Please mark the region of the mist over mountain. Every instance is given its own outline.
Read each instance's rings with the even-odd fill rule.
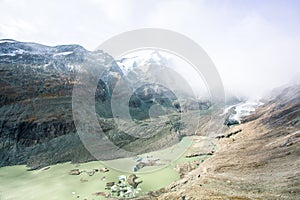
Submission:
[[[300,19],[300,0],[235,1],[199,0],[143,0],[53,0],[49,1],[31,0],[22,1],[12,0],[0,0],[0,200],[40,200],[67,199],[94,200],[98,199],[167,200],[300,200],[300,194]]]
[[[188,163],[179,163],[176,167],[181,179],[157,191],[143,194],[142,199],[175,199],[184,196],[206,197],[215,194],[211,197],[222,198],[236,196],[248,198],[251,189],[251,198],[276,197],[280,195],[286,199],[295,199],[299,191],[299,144],[299,85],[295,84],[275,88],[259,98],[249,95],[239,95],[227,89],[226,103],[214,102],[210,100],[204,81],[190,71],[187,64],[163,52],[152,51],[129,55],[117,60],[102,51],[89,51],[78,45],[64,45],[51,47],[35,43],[29,43],[6,39],[0,41],[0,167],[24,164],[33,169],[64,162],[81,163],[99,159],[111,161],[121,158],[135,159],[135,156],[175,146],[182,143],[184,137],[193,138],[193,143],[186,154],[186,159],[194,158]],[[96,154],[89,149],[84,142],[74,115],[82,111],[85,118],[90,119],[89,110],[95,111],[97,122],[101,126],[103,133],[97,133],[99,139]],[[79,99],[82,110],[74,109],[73,97],[75,88],[82,92],[96,89],[92,93],[95,104],[91,106],[88,98]],[[171,159],[151,161],[147,158],[137,158],[134,170],[155,165],[166,165]],[[93,130],[94,125],[86,122],[84,130]],[[125,153],[112,153],[116,150],[125,150]],[[211,156],[205,161],[202,155]],[[232,177],[243,177],[234,181]],[[257,178],[261,180],[256,186]],[[108,139],[113,146],[107,144]],[[272,175],[272,171],[280,172]],[[94,88],[91,83],[97,83]],[[276,177],[275,183],[272,177]]]

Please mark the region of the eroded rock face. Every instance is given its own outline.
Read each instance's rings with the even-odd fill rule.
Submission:
[[[88,59],[88,55],[92,54],[101,58],[105,61],[112,58],[101,51],[95,52],[90,52],[77,45],[67,45],[51,47],[33,43],[24,43],[10,40],[6,42],[4,41],[0,43],[0,114],[0,166],[19,164],[27,164],[32,167],[39,167],[60,162],[69,161],[80,162],[94,159],[83,146],[77,134],[72,115],[72,91],[76,74],[84,62]],[[97,93],[97,98],[106,99],[107,93]],[[99,67],[104,67],[104,63],[99,63]]]

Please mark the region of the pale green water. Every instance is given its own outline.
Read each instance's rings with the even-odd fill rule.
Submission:
[[[88,176],[85,172],[77,176],[67,174],[69,171],[75,168],[88,171],[95,168],[99,169],[105,166],[99,161],[90,162],[78,165],[69,163],[58,164],[52,166],[47,170],[41,170],[27,171],[26,166],[12,166],[0,168],[0,200],[40,200],[55,199],[59,200],[70,199],[104,199],[106,198],[93,195],[92,194],[96,192],[104,191],[106,182],[117,181],[117,177],[120,175],[129,175],[131,172],[121,172],[109,166],[116,166],[121,163],[128,163],[126,167],[130,170],[134,164],[132,157],[124,159],[107,162],[104,164],[111,170],[107,173],[97,172],[92,176]],[[141,193],[145,193],[149,191],[158,189],[168,185],[174,181],[179,179],[179,174],[174,169],[177,163],[192,160],[185,158],[184,153],[179,159],[171,163],[165,167],[148,167],[144,168],[137,174],[143,182],[140,186],[142,190]],[[150,154],[156,156],[160,154],[162,159],[167,156],[168,151],[176,152],[176,148],[184,147],[187,140],[184,140],[174,147],[156,152]],[[80,179],[88,180],[88,182],[81,182]],[[154,170],[150,172],[144,172],[150,169]],[[100,180],[105,175],[106,180]],[[72,192],[76,192],[75,196]],[[78,194],[80,197],[76,198]]]

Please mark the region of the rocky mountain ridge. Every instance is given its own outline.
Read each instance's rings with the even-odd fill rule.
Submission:
[[[117,129],[111,107],[111,100],[114,88],[119,80],[123,79],[133,94],[129,102],[130,114],[138,123],[143,125],[145,130],[156,133],[151,144],[161,139],[166,134],[170,134],[167,140],[160,146],[171,145],[179,141],[182,136],[178,134],[180,117],[171,117],[172,123],[165,123],[157,117],[167,114],[165,113],[180,115],[182,105],[172,93],[166,88],[152,84],[144,85],[138,88],[134,88],[117,63],[111,56],[101,51],[91,52],[78,45],[66,45],[51,47],[35,43],[26,43],[13,40],[0,40],[0,120],[0,166],[20,164],[26,164],[34,168],[65,161],[82,162],[94,159],[82,144],[77,134],[72,114],[72,92],[77,73],[85,73],[82,66],[89,62],[96,63],[95,67],[103,68],[103,73],[100,77],[95,93],[96,103],[95,107],[100,124],[104,129],[107,137],[111,139],[117,146],[132,149],[139,142],[148,147],[145,151],[153,150],[155,146],[147,145],[147,140],[138,140],[125,134]],[[211,106],[210,102],[201,102],[194,101],[194,104],[202,109],[206,110]],[[138,120],[146,120],[150,117],[155,117],[160,126],[147,126],[148,122]],[[149,117],[151,105],[160,105],[162,110],[153,112]],[[121,92],[117,98],[119,102],[124,102]],[[128,127],[129,131],[137,131],[141,130]],[[96,73],[93,78],[99,78]]]

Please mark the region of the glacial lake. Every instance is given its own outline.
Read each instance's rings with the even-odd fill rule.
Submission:
[[[181,142],[169,148],[146,154],[140,156],[145,156],[158,157],[162,160],[167,161],[169,157],[176,155],[177,159],[173,160],[162,166],[148,166],[143,168],[136,172],[132,170],[136,162],[135,158],[126,158],[109,161],[96,161],[85,163],[76,164],[70,163],[65,163],[53,165],[46,170],[41,169],[29,171],[25,165],[11,166],[0,168],[0,200],[19,200],[23,199],[30,200],[77,199],[106,199],[105,197],[92,195],[97,192],[105,192],[105,185],[107,182],[118,181],[118,176],[123,175],[129,175],[134,173],[144,182],[138,186],[141,188],[140,194],[145,194],[150,191],[156,190],[166,186],[179,179],[179,175],[175,168],[178,163],[186,162],[202,158],[184,158],[188,151],[186,147],[190,145],[192,141],[186,136]],[[88,171],[95,169],[100,169],[106,166],[110,171],[105,173],[96,172],[92,177],[85,173],[78,175],[69,175],[69,171],[75,168]],[[180,156],[177,152],[183,152]],[[119,169],[123,169],[121,172]]]

